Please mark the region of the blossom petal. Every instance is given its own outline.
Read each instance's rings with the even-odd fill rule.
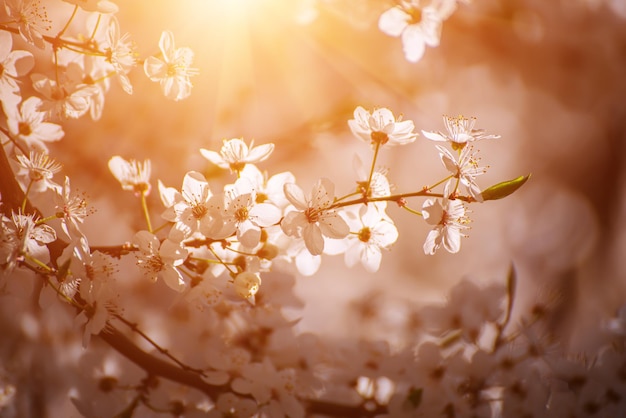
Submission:
[[[181,292],[185,289],[185,283],[180,272],[173,266],[167,264],[161,272],[161,277],[167,285],[167,286],[176,291]]]
[[[174,37],[171,31],[166,30],[162,32],[159,43],[159,47],[163,55],[165,60],[168,61],[173,57],[175,49]]]
[[[268,158],[274,149],[274,143],[269,143],[250,148],[248,155],[245,159],[245,162],[254,163],[263,161]]]
[[[250,209],[249,214],[250,217],[256,225],[263,227],[267,227],[278,223],[281,218],[282,214],[280,210],[275,205],[267,203],[261,203],[255,205]]]
[[[379,19],[378,24],[379,29],[385,34],[396,37],[401,35],[406,28],[407,28],[410,17],[406,12],[399,7],[393,7],[382,14]]]
[[[323,253],[324,245],[324,241],[322,233],[320,227],[315,224],[309,224],[304,227],[302,235],[306,246],[309,251],[312,255],[319,255]]]
[[[306,198],[302,189],[294,183],[285,183],[283,187],[284,192],[286,197],[292,205],[294,205],[296,209],[301,210],[306,210],[308,207],[307,203]]]
[[[345,237],[349,234],[350,230],[349,226],[343,218],[337,213],[325,213],[320,217],[319,221],[319,225],[321,230],[324,235],[330,238],[340,239]]]
[[[145,60],[144,65],[144,71],[147,77],[152,81],[158,81],[162,79],[167,76],[167,63],[155,57],[151,56]]]
[[[422,135],[428,139],[435,141],[445,142],[448,139],[445,136],[440,133],[435,132],[431,132],[422,130]]]
[[[441,245],[441,228],[435,228],[428,233],[426,240],[423,247],[425,254],[430,255],[434,255],[436,251]]]
[[[227,169],[229,168],[229,164],[225,162],[221,155],[217,152],[205,149],[200,149],[200,152],[202,156],[214,164],[220,167],[220,168]]]
[[[409,25],[402,33],[402,41],[405,58],[410,62],[418,62],[422,58],[425,51],[425,42],[423,33],[419,26],[415,25]]]

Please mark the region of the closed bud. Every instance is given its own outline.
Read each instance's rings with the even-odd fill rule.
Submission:
[[[526,183],[526,182],[531,176],[530,174],[525,176],[521,176],[511,180],[499,183],[488,188],[482,191],[481,195],[482,195],[484,201],[491,200],[495,200],[503,198],[508,196],[513,193]]]

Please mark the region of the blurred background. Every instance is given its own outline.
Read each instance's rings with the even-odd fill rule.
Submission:
[[[272,142],[278,147],[270,159],[259,166],[272,174],[289,169],[306,191],[322,175],[335,181],[338,193],[352,191],[355,179],[351,164],[354,153],[371,162],[370,147],[352,136],[346,124],[356,106],[385,107],[414,121],[418,130],[443,131],[442,114],[478,117],[477,127],[503,138],[478,143],[483,163],[491,169],[477,181],[483,187],[532,172],[532,178],[519,192],[504,200],[472,205],[472,228],[456,256],[441,250],[434,256],[425,256],[421,247],[429,229],[423,220],[391,206],[388,211],[400,229],[400,239],[384,257],[380,272],[371,275],[359,266],[348,271],[340,257],[326,257],[317,276],[297,279],[297,292],[307,301],[300,327],[338,335],[360,331],[350,310],[372,296],[414,304],[445,300],[446,290],[465,276],[482,283],[504,282],[511,262],[519,272],[518,309],[544,295],[558,294],[554,326],[565,331],[572,323],[592,329],[600,317],[611,316],[626,298],[626,191],[624,163],[626,132],[626,0],[478,0],[462,5],[444,24],[439,48],[428,48],[421,62],[411,65],[403,56],[401,42],[378,31],[377,19],[391,2],[372,0],[154,0],[147,2],[120,0],[119,25],[136,41],[141,57],[156,54],[162,29],[173,31],[177,46],[188,46],[196,53],[193,66],[198,68],[191,97],[179,103],[167,100],[139,67],[129,75],[136,93],[129,97],[114,81],[101,120],[94,122],[87,119],[67,121],[65,138],[50,150],[63,163],[75,189],[87,190],[97,211],[85,224],[94,244],[120,244],[143,226],[138,205],[131,193],[123,193],[105,165],[111,155],[152,160],[154,183],[159,178],[168,186],[180,187],[185,172],[198,169],[217,182],[227,180],[198,153],[199,148],[219,149],[223,139],[242,137],[257,144]],[[433,143],[421,137],[412,145],[382,151],[379,164],[386,167],[397,192],[415,191],[444,177],[445,172]],[[71,13],[70,4],[48,8],[56,17]],[[391,322],[406,314],[393,305],[388,315]],[[157,193],[150,196],[155,215],[162,211]],[[421,209],[421,199],[408,204]]]

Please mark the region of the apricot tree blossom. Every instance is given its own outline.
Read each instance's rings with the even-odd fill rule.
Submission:
[[[16,312],[8,340],[12,356],[8,373],[0,366],[0,412],[27,414],[33,391],[27,387],[34,366],[46,387],[45,405],[35,411],[47,416],[58,403],[64,415],[113,416],[303,417],[308,416],[485,416],[492,411],[522,411],[513,396],[522,384],[502,364],[525,369],[523,376],[536,377],[537,370],[566,381],[588,371],[567,361],[547,363],[548,357],[529,353],[547,353],[549,346],[533,339],[533,323],[510,321],[515,291],[515,270],[511,268],[506,283],[487,287],[459,285],[445,307],[421,310],[406,301],[383,306],[378,297],[369,297],[359,306],[359,324],[365,325],[384,311],[394,316],[394,326],[385,326],[385,334],[338,340],[298,328],[305,303],[296,285],[303,276],[314,275],[329,256],[339,255],[349,268],[362,264],[362,275],[393,267],[388,255],[400,242],[400,226],[393,221],[400,210],[432,226],[422,247],[429,256],[441,248],[456,254],[469,221],[468,205],[507,197],[527,182],[529,175],[481,188],[482,172],[471,141],[498,137],[474,128],[474,119],[444,118],[448,133],[422,131],[425,138],[451,143],[435,146],[444,167],[431,164],[395,185],[396,167],[379,167],[377,157],[393,146],[409,147],[420,140],[413,120],[405,119],[385,106],[367,110],[351,102],[352,118],[336,126],[339,138],[356,136],[355,154],[341,157],[354,163],[355,175],[335,182],[329,166],[306,194],[293,171],[274,172],[275,165],[259,168],[276,150],[273,142],[256,145],[239,137],[202,138],[206,145],[222,138],[219,149],[200,148],[194,167],[182,170],[180,188],[166,186],[151,158],[126,159],[117,154],[115,141],[106,141],[104,161],[120,194],[132,190],[142,211],[125,208],[127,202],[106,196],[105,188],[93,187],[94,202],[110,202],[96,231],[86,220],[93,211],[86,197],[69,186],[83,180],[69,177],[59,162],[75,157],[88,167],[81,154],[54,156],[68,149],[51,145],[66,134],[77,137],[73,118],[90,124],[102,117],[112,77],[118,78],[124,91],[132,94],[131,73],[140,63],[154,90],[177,102],[187,98],[192,90],[192,77],[201,75],[192,65],[193,50],[174,46],[174,32],[161,31],[159,55],[143,57],[118,20],[119,5],[109,0],[64,0],[51,21],[41,3],[29,0],[6,0],[0,30],[0,98],[6,118],[0,121],[0,296],[3,308]],[[439,45],[442,22],[456,9],[456,0],[399,1],[380,16],[379,27],[387,34],[402,37],[407,60],[421,60],[425,47]],[[585,399],[623,389],[618,375],[605,376],[596,369],[588,374],[595,385],[580,384]],[[620,357],[613,350],[600,356],[602,367],[620,370]],[[616,416],[623,410],[621,398],[599,408]],[[607,327],[618,335],[622,330],[623,314]],[[421,119],[420,108],[405,103],[404,110]],[[542,380],[536,379],[543,393],[557,393]],[[108,134],[108,126],[102,122],[90,132]],[[585,406],[578,401],[567,406],[573,415]],[[320,147],[320,152],[337,153],[348,148]],[[331,7],[331,2],[307,2],[308,7]],[[29,51],[14,50],[20,36]],[[568,397],[554,396],[557,405],[567,405]],[[158,185],[159,197],[150,195],[153,181]],[[508,355],[518,347],[528,348],[522,355]],[[142,117],[131,120],[140,129]]]
[[[310,194],[306,196],[300,187],[292,183],[286,183],[284,187],[285,195],[293,206],[293,210],[287,209],[286,214],[281,223],[282,229],[286,235],[303,239],[307,249],[313,256],[322,254],[324,247],[324,236],[337,239],[346,237],[349,232],[349,226],[337,211],[329,208],[333,202],[334,196],[334,185],[329,179],[323,178],[316,182]]]
[[[270,143],[261,145],[255,147],[253,139],[248,146],[241,138],[234,138],[228,140],[224,139],[219,153],[214,151],[201,148],[200,152],[205,158],[222,169],[229,169],[236,172],[243,170],[247,164],[254,164],[265,160],[270,156],[274,149],[274,144]]]
[[[178,101],[186,98],[190,95],[192,85],[190,80],[190,76],[197,75],[198,70],[190,67],[193,59],[193,51],[189,48],[175,48],[174,43],[174,35],[169,31],[163,31],[159,42],[159,46],[163,60],[153,56],[147,58],[144,63],[144,70],[146,74],[152,81],[159,82],[165,96],[173,100]]]

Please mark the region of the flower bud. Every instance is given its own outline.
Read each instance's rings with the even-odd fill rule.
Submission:
[[[234,280],[235,292],[236,290],[237,294],[246,299],[250,298],[256,294],[260,288],[261,280],[259,276],[253,273],[249,272],[244,272],[237,275]]]

